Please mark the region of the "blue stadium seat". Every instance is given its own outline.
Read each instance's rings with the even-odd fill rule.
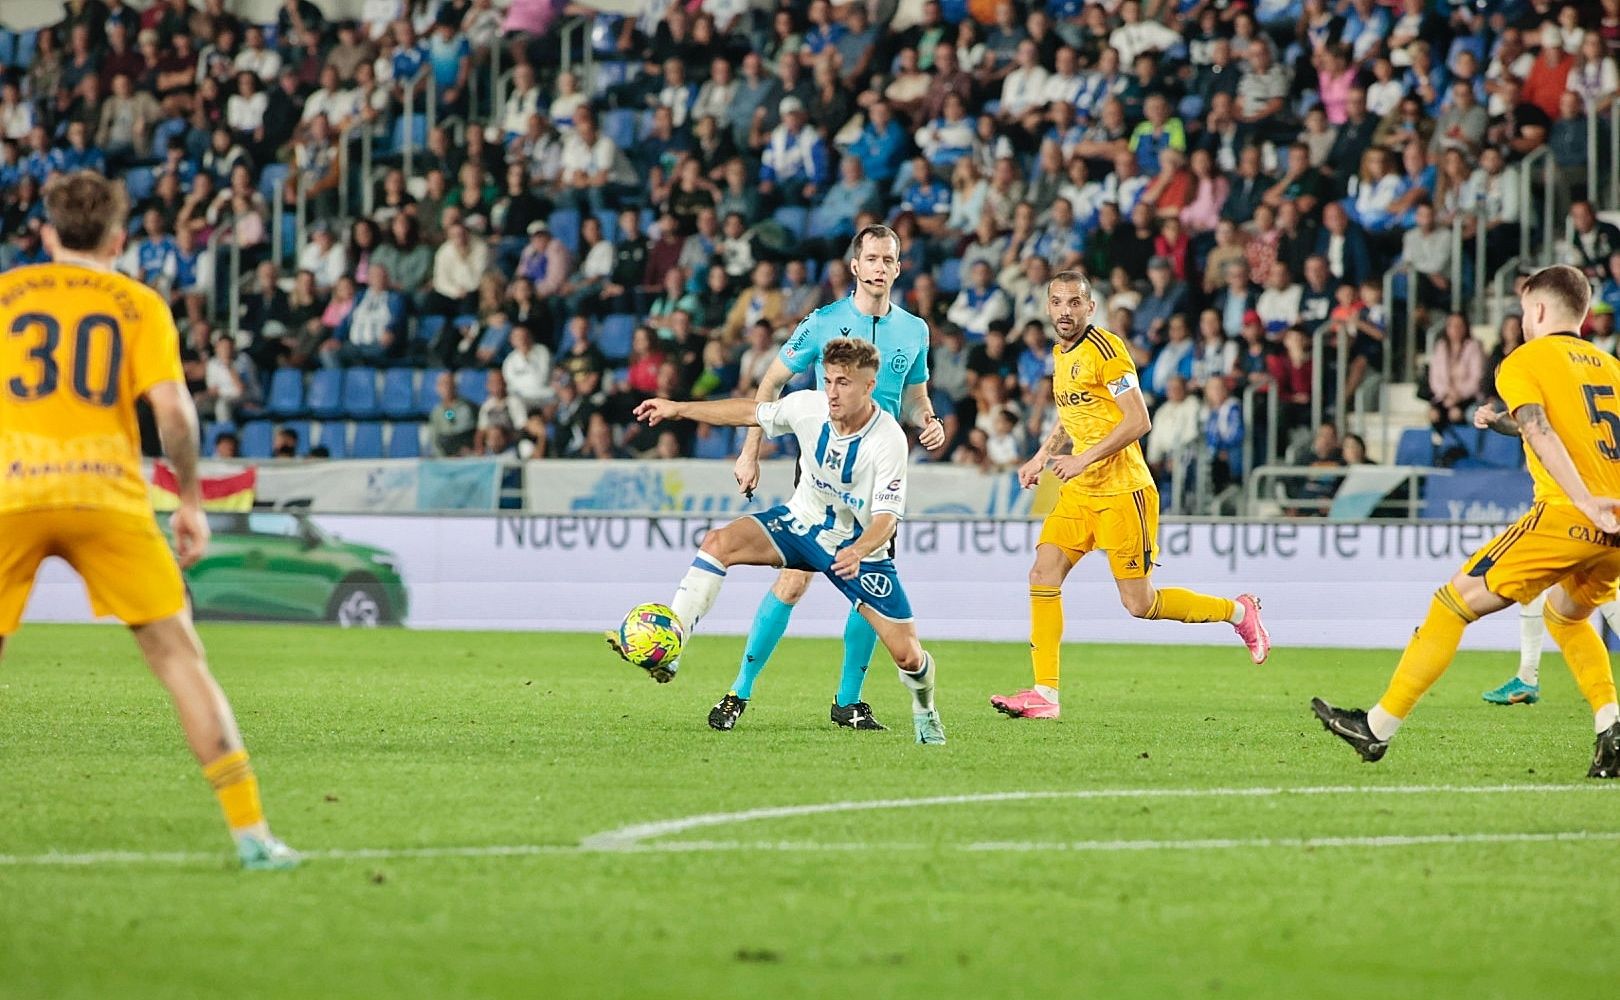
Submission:
[[[456,373],[456,382],[459,395],[477,408],[487,399],[487,371],[477,368],[464,368]]]
[[[129,170],[123,176],[124,182],[129,199],[131,203],[138,203],[151,197],[155,189],[156,180],[152,169],[143,167]]]
[[[378,459],[384,456],[383,423],[368,421],[355,424],[349,447],[349,456],[354,459]]]
[[[348,447],[349,425],[341,421],[332,421],[313,425],[310,446],[324,446],[328,451],[331,458],[338,459],[348,458]]]
[[[289,430],[296,434],[298,442],[295,453],[300,456],[306,455],[311,444],[312,435],[310,422],[306,420],[290,420],[278,422],[277,430]]]
[[[962,285],[962,260],[958,257],[953,257],[943,261],[937,280],[937,284],[940,292],[954,295],[960,292]]]
[[[384,416],[397,419],[411,418],[417,415],[415,378],[416,374],[415,370],[404,368],[392,368],[384,371],[380,402],[380,409]]]
[[[306,403],[308,411],[317,418],[336,418],[342,415],[343,372],[339,369],[320,368],[311,377]]]
[[[203,433],[203,455],[212,456],[215,452],[219,436],[227,432],[236,433],[236,427],[232,422],[209,422],[205,427]]]
[[[1427,428],[1409,428],[1402,433],[1398,443],[1395,458],[1395,464],[1402,465],[1429,466],[1433,464],[1434,448],[1431,439],[1431,431]]]
[[[418,458],[422,456],[421,437],[422,422],[412,421],[392,423],[386,455],[391,458]]]
[[[39,29],[29,29],[15,34],[13,58],[8,64],[18,71],[26,71],[31,67],[36,48]]]
[[[611,209],[604,209],[593,214],[600,226],[603,238],[609,242],[614,242],[619,238],[618,217],[618,211]]]
[[[610,314],[603,319],[597,332],[597,344],[602,353],[610,359],[621,359],[629,356],[632,338],[637,322],[637,316],[633,314]]]
[[[430,345],[439,336],[446,324],[446,318],[441,315],[430,315],[421,318],[417,321],[415,335],[417,342]]]
[[[634,148],[636,141],[636,112],[628,109],[613,109],[602,114],[602,134],[611,139],[622,150],[628,152]]]
[[[275,200],[275,186],[278,181],[284,181],[290,176],[290,168],[287,164],[273,163],[264,167],[260,177],[258,189],[261,195],[274,212],[279,203]]]
[[[257,459],[267,459],[271,455],[273,440],[273,425],[268,421],[261,420],[250,422],[243,426],[239,435],[240,453],[244,458]]]
[[[730,456],[734,441],[734,430],[729,427],[710,427],[707,434],[700,434],[694,439],[693,458],[724,459]]]
[[[305,409],[303,373],[299,369],[283,368],[275,371],[271,379],[266,409],[270,415],[278,417],[291,417],[301,415]]]
[[[402,151],[408,135],[414,139],[414,148],[420,149],[425,146],[427,134],[427,123],[424,115],[419,113],[411,116],[411,126],[408,134],[406,130],[405,116],[401,115],[395,121],[389,137],[386,153],[396,153]]]
[[[548,220],[550,229],[554,237],[561,241],[571,254],[578,254],[580,240],[579,230],[581,220],[580,213],[575,209],[561,208],[553,211]]]
[[[377,369],[357,366],[347,369],[344,373],[342,400],[342,408],[345,414],[354,419],[368,419],[379,415],[379,403],[377,383]]]
[[[417,388],[416,405],[416,412],[424,416],[431,412],[438,402],[436,384],[438,376],[443,373],[443,369],[434,368],[422,372]]]
[[[781,225],[788,231],[795,243],[804,238],[808,219],[808,209],[794,206],[781,206],[772,213],[772,219]]]
[[[1485,467],[1503,469],[1516,469],[1524,466],[1524,453],[1521,439],[1492,432],[1488,432],[1480,444],[1476,457]]]

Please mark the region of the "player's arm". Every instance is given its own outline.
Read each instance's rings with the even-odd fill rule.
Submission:
[[[1611,533],[1620,531],[1620,520],[1615,513],[1615,507],[1620,504],[1620,499],[1594,496],[1581,478],[1565,445],[1552,429],[1543,406],[1538,403],[1529,403],[1516,408],[1513,417],[1523,437],[1556,483],[1576,506],[1602,531]]]
[[[1020,485],[1026,489],[1035,485],[1048,462],[1058,455],[1068,454],[1072,448],[1072,441],[1066,429],[1060,420],[1031,459],[1021,466],[1018,472]]]
[[[1101,439],[1081,453],[1056,459],[1052,464],[1053,471],[1060,479],[1067,481],[1081,474],[1091,465],[1113,455],[1135,443],[1151,429],[1151,422],[1144,396],[1134,383],[1114,399],[1122,414],[1121,420]]]
[[[1478,429],[1489,429],[1505,435],[1517,437],[1521,436],[1520,428],[1512,416],[1504,411],[1498,411],[1491,403],[1485,403],[1476,408],[1473,417],[1473,424]]]
[[[859,571],[861,561],[874,554],[887,545],[897,528],[899,519],[894,513],[882,512],[874,515],[868,527],[859,538],[839,550],[835,557],[831,568],[842,579],[853,579]]]
[[[716,426],[740,426],[759,427],[758,403],[748,399],[730,399],[705,402],[683,401],[656,398],[644,401],[634,409],[635,416],[652,427],[666,420],[684,419]]]
[[[202,508],[202,495],[199,470],[200,452],[197,414],[191,397],[183,383],[170,380],[157,383],[148,388],[145,394],[152,409],[165,456],[178,481],[179,506],[172,517],[176,555],[181,567],[190,567],[202,557],[208,541],[209,529]]]
[[[908,421],[919,430],[919,441],[926,450],[933,451],[945,445],[945,434],[943,422],[936,414],[928,391],[928,383],[924,381],[911,384],[906,389],[903,410],[908,416]]]

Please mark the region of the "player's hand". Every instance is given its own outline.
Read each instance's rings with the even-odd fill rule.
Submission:
[[[1474,427],[1478,429],[1489,429],[1495,421],[1502,415],[1490,403],[1484,403],[1475,409],[1472,420]]]
[[[859,574],[861,558],[853,546],[846,546],[838,551],[833,561],[831,568],[840,579],[853,579]]]
[[[759,484],[760,474],[760,465],[757,457],[745,452],[739,455],[734,464],[734,477],[742,494],[751,496]]]
[[[1038,455],[1025,462],[1018,470],[1018,479],[1021,487],[1027,489],[1035,486],[1046,466],[1046,460],[1042,455]]]
[[[1586,515],[1599,530],[1609,534],[1620,533],[1620,516],[1616,516],[1616,508],[1620,506],[1620,499],[1609,497],[1592,497],[1587,501],[1578,505],[1582,513]]]
[[[1080,475],[1086,471],[1089,463],[1085,462],[1079,456],[1070,455],[1060,457],[1052,462],[1051,469],[1060,480],[1066,482]]]
[[[182,569],[189,568],[198,562],[205,552],[210,536],[210,530],[205,514],[199,506],[183,506],[174,511],[170,522],[173,533],[177,560]]]
[[[652,427],[665,420],[675,419],[677,415],[677,404],[673,400],[655,398],[644,401],[635,408],[633,416]]]
[[[943,422],[936,417],[925,422],[919,432],[919,442],[926,450],[935,451],[942,447],[945,443],[946,437]]]

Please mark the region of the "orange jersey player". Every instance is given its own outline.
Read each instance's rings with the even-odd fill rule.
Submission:
[[[1534,503],[1525,517],[1477,551],[1449,582],[1435,593],[1426,617],[1408,645],[1382,698],[1369,710],[1343,709],[1314,698],[1313,710],[1326,728],[1352,746],[1367,763],[1380,760],[1408,714],[1451,664],[1467,624],[1514,604],[1527,604],[1546,592],[1545,623],[1594,713],[1596,740],[1589,778],[1620,778],[1620,708],[1608,653],[1590,619],[1595,608],[1615,600],[1620,573],[1620,361],[1578,335],[1590,304],[1591,288],[1582,271],[1559,264],[1532,274],[1520,293],[1525,343],[1506,357],[1496,378],[1507,414],[1487,413],[1485,422],[1498,431],[1522,436],[1534,489]]]
[[[112,269],[124,241],[127,202],[120,186],[88,171],[55,178],[46,188],[44,242],[52,261],[0,274],[0,604],[0,649],[18,626],[41,561],[60,556],[83,578],[96,614],[116,616],[131,628],[152,670],[169,690],[191,747],[218,796],[245,868],[274,869],[295,866],[299,856],[272,836],[264,819],[257,783],[228,703],[210,673],[189,613],[179,565],[154,520],[142,474],[135,402],[144,397],[152,407],[166,452],[180,483],[180,506],[171,521],[180,564],[190,565],[202,556],[210,533],[201,507],[196,413],[180,368],[178,334],[168,306],[155,292]]]
[[[1260,601],[1248,594],[1230,600],[1178,588],[1156,588],[1152,581],[1160,498],[1138,443],[1150,428],[1150,417],[1127,345],[1113,333],[1090,322],[1095,307],[1089,280],[1078,271],[1063,271],[1049,281],[1047,307],[1060,341],[1054,348],[1053,388],[1059,414],[1058,428],[1019,472],[1021,484],[1030,488],[1048,466],[1063,483],[1056,506],[1044,521],[1030,574],[1032,687],[1014,694],[992,696],[991,705],[1009,716],[1021,718],[1059,718],[1059,652],[1063,629],[1061,585],[1078,559],[1098,549],[1106,553],[1124,607],[1136,618],[1190,622],[1231,622],[1256,663],[1264,662],[1271,642],[1260,618]]]

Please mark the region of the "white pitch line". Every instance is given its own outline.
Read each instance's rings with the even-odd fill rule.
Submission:
[[[1604,792],[1608,786],[1582,785],[1519,785],[1461,786],[1435,785],[1413,786],[1331,786],[1182,789],[1092,789],[1002,792],[895,799],[841,801],[702,814],[625,826],[584,838],[580,846],[587,851],[627,850],[642,846],[648,841],[697,829],[753,821],[835,813],[1017,801],[1134,799],[1139,798],[1203,798],[1410,794],[1492,794]]]
[[[969,852],[1215,850],[1251,848],[1397,847],[1442,844],[1482,844],[1599,841],[1620,841],[1620,831],[1521,832],[1350,837],[1153,840],[1106,840],[1059,842],[992,841],[964,844],[869,842],[761,841],[654,841],[658,838],[697,829],[751,821],[833,813],[1017,801],[1064,800],[1242,798],[1343,795],[1620,793],[1610,785],[1540,785],[1327,786],[1187,789],[1091,789],[1005,792],[898,799],[844,801],[704,814],[622,827],[587,837],[577,845],[533,844],[315,850],[303,854],[309,860],[336,861],[515,857],[603,853],[840,852],[875,850],[956,850]],[[94,851],[73,853],[53,852],[32,855],[0,854],[0,867],[78,867],[100,865],[142,865],[227,864],[227,853]]]

